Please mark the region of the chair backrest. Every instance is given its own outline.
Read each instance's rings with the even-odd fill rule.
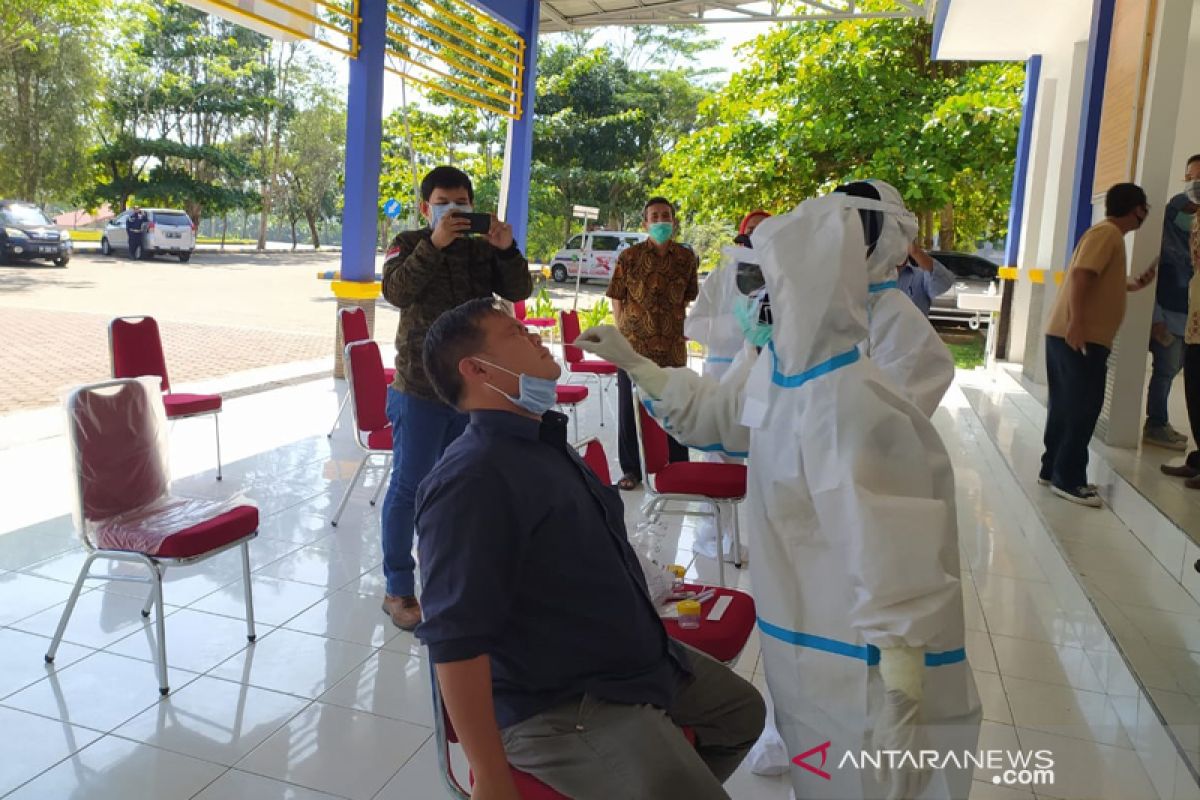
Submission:
[[[390,424],[386,412],[387,381],[378,344],[372,340],[346,344],[344,360],[351,399],[351,405],[357,429],[363,432],[382,430]]]
[[[151,380],[120,379],[81,387],[73,391],[67,401],[68,431],[71,446],[82,523],[101,521],[148,504],[169,491],[169,475],[164,435],[165,420],[161,396]]]
[[[570,344],[580,335],[580,326],[577,312],[572,310],[560,312],[562,338],[564,345],[564,355],[568,363],[576,363],[584,360],[584,354],[581,349]]]
[[[371,338],[365,310],[359,307],[351,307],[339,309],[339,316],[344,346]]]
[[[518,300],[513,303],[513,310],[515,318],[520,321],[524,321],[526,318],[526,305],[524,300]]]
[[[607,455],[601,442],[595,438],[591,438],[576,446],[576,450],[582,450],[581,457],[584,462],[604,485],[613,485]]]
[[[643,460],[644,473],[651,476],[656,474],[669,463],[668,436],[646,408],[642,401],[639,393],[635,391],[633,396],[637,409],[637,429]]]
[[[113,319],[109,325],[109,338],[112,373],[114,379],[159,376],[161,391],[170,391],[170,384],[158,326],[154,317],[121,317]]]

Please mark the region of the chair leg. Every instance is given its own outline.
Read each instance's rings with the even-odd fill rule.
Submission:
[[[222,471],[220,443],[219,418],[219,414],[213,414],[216,437],[217,474],[216,479],[220,482],[223,478]]]
[[[379,497],[385,484],[388,482],[391,462],[391,456],[388,456],[385,460],[382,470],[381,478],[377,485],[370,501],[372,507],[376,506]]]
[[[331,520],[331,526],[336,527],[352,492],[365,468],[370,455],[366,454],[363,458],[352,478],[351,482],[347,487],[339,504]]]
[[[600,426],[604,428],[605,422],[605,418],[604,414],[606,402],[606,391],[604,379],[598,376],[597,377],[597,387],[599,391],[600,409]]]
[[[719,586],[723,588],[726,586],[725,576],[724,535],[720,504],[715,502],[710,502],[711,511],[715,517],[715,523],[717,538],[717,552],[718,576]]]
[[[738,503],[730,503],[729,508],[733,521],[735,554],[734,552],[734,566],[739,569],[743,568],[742,549],[740,534],[740,525],[738,517]]]
[[[82,588],[84,582],[90,572],[91,565],[97,556],[93,552],[87,558],[81,568],[76,581],[72,589],[50,646],[44,656],[46,663],[52,663],[56,657],[56,653]]]
[[[577,405],[570,405],[570,411],[574,428],[574,440],[579,442],[578,416]]]
[[[332,438],[333,434],[337,427],[348,403],[350,394],[348,389],[340,404],[333,423],[329,432],[326,438]]]
[[[144,618],[149,618],[154,602],[155,595],[153,589],[151,589],[141,612],[141,616]],[[166,566],[161,566],[160,568],[163,573],[165,573]]]
[[[157,610],[156,626],[157,642],[157,654],[156,665],[158,674],[160,695],[165,696],[170,694],[167,671],[165,636],[165,613],[162,589],[162,575],[158,568],[152,566],[153,596]]]
[[[248,542],[243,542],[241,546],[242,565],[247,629],[247,640],[253,643],[256,639],[253,604],[251,576]]]

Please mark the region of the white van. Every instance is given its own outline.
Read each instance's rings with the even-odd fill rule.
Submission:
[[[561,283],[575,279],[578,271],[581,281],[592,279],[606,282],[610,280],[620,253],[630,246],[645,241],[648,237],[645,232],[615,231],[597,231],[573,236],[554,256],[551,263],[551,275],[555,282]]]

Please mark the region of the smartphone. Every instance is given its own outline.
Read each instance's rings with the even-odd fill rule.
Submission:
[[[456,212],[456,215],[470,220],[470,226],[467,230],[468,233],[481,234],[487,234],[491,227],[491,215],[484,213],[474,213]]]

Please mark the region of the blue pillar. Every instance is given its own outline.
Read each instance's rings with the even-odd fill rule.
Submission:
[[[1100,126],[1115,5],[1116,0],[1094,0],[1082,101],[1075,169],[1074,191],[1069,230],[1068,252],[1073,252],[1075,245],[1092,223],[1092,198]]]
[[[1040,77],[1041,55],[1032,55],[1027,63],[1021,122],[1017,144],[1017,153],[1013,179],[1004,266],[1016,267],[1019,255],[1028,172],[1028,165],[1033,135],[1033,124],[1036,108]]]
[[[522,98],[520,119],[511,124],[506,155],[508,162],[508,182],[506,202],[506,222],[512,225],[515,242],[524,250],[527,242],[533,135],[534,131],[534,106],[537,66],[537,42],[540,4],[535,0],[528,0],[522,10],[524,18],[517,27],[526,43],[525,58],[525,68],[521,84]]]
[[[341,276],[343,281],[374,282],[377,229],[379,180],[381,157],[382,117],[387,15],[387,0],[360,0],[359,47],[358,57],[349,61],[343,226],[342,233]]]

